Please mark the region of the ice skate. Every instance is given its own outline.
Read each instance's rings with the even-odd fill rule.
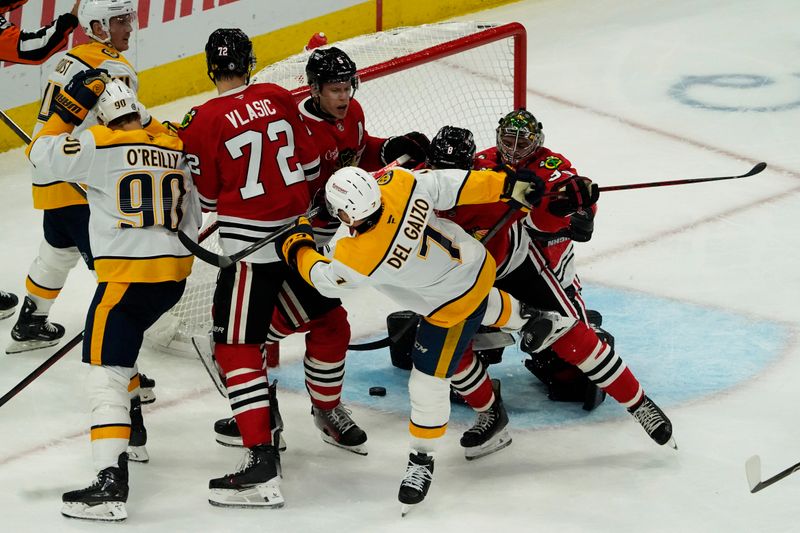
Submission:
[[[147,436],[147,431],[143,421],[141,409],[141,402],[135,398],[131,400],[130,416],[131,418],[131,433],[127,450],[128,460],[134,462],[145,463],[149,462],[149,455],[146,448]]]
[[[9,293],[4,291],[0,291],[0,320],[7,318],[13,315],[15,311],[15,308],[18,303],[18,297],[12,293]]]
[[[260,445],[246,450],[244,460],[238,472],[210,480],[209,485],[209,503],[216,506],[229,507],[277,508],[284,506],[284,499],[280,489],[280,461],[278,452],[273,445]]]
[[[461,436],[460,443],[465,451],[465,459],[470,460],[480,458],[500,450],[510,445],[512,440],[507,430],[508,418],[500,392],[500,381],[493,379],[492,384],[495,397],[495,401],[487,411],[477,413],[476,423]]]
[[[58,343],[65,333],[65,329],[62,325],[49,322],[46,315],[35,315],[36,305],[30,298],[26,296],[17,321],[10,334],[13,340],[6,349],[7,354],[19,353],[52,346]]]
[[[432,482],[432,478],[434,467],[434,459],[432,455],[420,452],[412,451],[409,456],[407,468],[399,490],[398,498],[402,505],[401,511],[401,515],[405,516],[413,505],[418,504],[423,501],[427,494]]]
[[[128,479],[127,456],[124,452],[119,458],[117,467],[109,467],[100,471],[95,482],[86,488],[64,493],[62,497],[63,504],[61,512],[65,517],[101,521],[121,521],[127,518],[125,503],[128,497]]]
[[[633,416],[642,426],[648,434],[657,444],[662,445],[667,444],[672,448],[677,450],[677,445],[672,435],[672,426],[670,420],[663,412],[649,397],[644,395],[643,400],[637,408],[628,410]]]
[[[367,434],[350,418],[350,411],[340,404],[334,408],[327,410],[320,409],[315,406],[311,407],[315,424],[321,431],[322,439],[328,443],[360,455],[368,455],[368,450],[364,444],[367,440]]]
[[[218,443],[223,446],[234,447],[243,447],[242,437],[235,418],[231,417],[217,420],[214,425],[215,438]],[[284,452],[287,447],[282,434],[283,428],[283,423],[279,408],[276,391],[277,385],[277,379],[269,386],[270,408],[270,417],[272,437],[272,443],[277,442],[279,451]]]
[[[155,380],[148,378],[144,373],[139,373],[140,391],[139,393],[141,404],[150,404],[155,402],[156,398],[154,388],[156,384]]]

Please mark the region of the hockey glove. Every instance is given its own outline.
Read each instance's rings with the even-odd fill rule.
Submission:
[[[80,126],[88,113],[94,106],[105,89],[106,84],[112,80],[105,69],[90,69],[78,73],[70,80],[62,90],[57,93],[53,101],[53,112],[57,113],[65,122]]]
[[[528,211],[532,207],[540,204],[545,188],[544,182],[534,172],[524,168],[514,170],[508,167],[502,169],[506,174],[503,192],[500,197],[500,200],[519,205],[521,209]]]
[[[555,198],[550,201],[547,207],[552,214],[558,216],[567,216],[581,209],[585,210],[590,208],[596,203],[599,198],[599,187],[588,178],[576,175],[562,183],[554,192]]]
[[[422,133],[414,131],[400,136],[390,137],[381,145],[380,156],[384,165],[388,165],[403,155],[408,155],[411,159],[403,165],[406,168],[413,168],[426,161],[430,150],[430,142],[427,136]]]
[[[590,208],[586,210],[579,210],[570,216],[569,231],[569,235],[572,240],[578,242],[588,242],[592,237],[594,222],[593,224],[594,214]]]
[[[292,268],[296,268],[296,258],[297,254],[301,248],[306,247],[315,248],[315,242],[313,236],[313,229],[307,217],[301,216],[295,222],[292,228],[286,233],[276,240],[276,247],[281,255],[283,260]]]

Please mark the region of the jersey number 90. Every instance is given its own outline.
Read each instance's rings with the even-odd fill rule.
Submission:
[[[123,176],[118,183],[118,209],[127,219],[119,222],[119,227],[145,227],[161,225],[172,231],[177,231],[183,215],[182,204],[183,198],[186,193],[184,185],[184,175],[179,172],[170,171],[159,175],[147,172],[137,172]]]

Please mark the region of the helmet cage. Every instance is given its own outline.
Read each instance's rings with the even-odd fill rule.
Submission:
[[[496,144],[502,160],[507,164],[516,165],[530,158],[544,144],[544,135],[542,125],[532,114],[522,108],[507,115],[500,120],[496,133]]]

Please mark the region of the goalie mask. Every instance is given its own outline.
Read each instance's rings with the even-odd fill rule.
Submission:
[[[113,121],[128,114],[136,114],[140,115],[140,105],[134,92],[126,84],[119,80],[114,80],[106,85],[105,89],[98,99],[96,106],[97,117],[105,124],[108,125]]]
[[[306,65],[306,71],[307,81],[313,92],[319,93],[323,84],[328,83],[350,82],[353,96],[358,87],[359,82],[356,65],[348,55],[339,48],[333,47],[325,49],[317,49],[312,52]]]
[[[431,141],[430,152],[428,158],[428,163],[432,168],[443,169],[471,169],[476,151],[476,145],[471,130],[452,126],[444,126],[437,133]]]
[[[225,29],[216,29],[210,36],[205,47],[208,77],[213,81],[226,77],[235,76],[246,76],[248,84],[251,71],[255,68],[256,62],[252,44],[248,36],[239,28]]]
[[[88,37],[105,44],[111,44],[111,35],[110,22],[112,18],[120,18],[119,21],[130,23],[132,26],[136,19],[136,8],[133,0],[81,0],[78,15],[79,22]],[[94,33],[92,26],[93,21],[98,22],[106,37],[101,37]]]
[[[518,109],[500,119],[496,132],[496,143],[502,162],[512,166],[516,166],[532,157],[535,153],[544,143],[544,135],[542,125],[531,113],[524,109]]]
[[[371,174],[364,170],[356,167],[345,167],[335,172],[325,185],[325,194],[327,207],[330,214],[348,226],[352,226],[354,222],[366,219],[380,210],[381,206],[381,192],[377,181]],[[340,210],[347,214],[349,221],[342,220],[340,216]]]

